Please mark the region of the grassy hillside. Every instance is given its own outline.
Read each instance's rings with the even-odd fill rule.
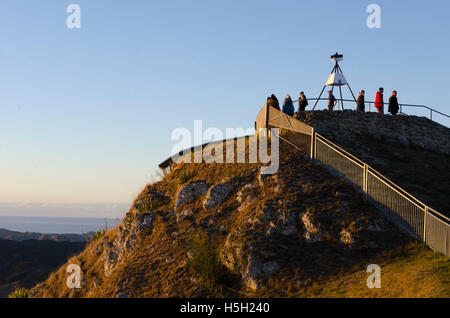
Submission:
[[[32,291],[33,297],[312,297],[450,297],[449,259],[437,254],[400,231],[364,200],[363,196],[341,178],[332,175],[318,163],[310,162],[304,154],[283,143],[280,146],[280,171],[272,176],[260,175],[260,164],[179,164],[159,182],[148,185],[136,199],[122,223],[103,237],[92,243],[80,254],[73,258]],[[65,286],[67,264],[79,264],[83,272],[82,289],[70,290]],[[368,289],[366,267],[371,264],[381,265],[382,289]]]

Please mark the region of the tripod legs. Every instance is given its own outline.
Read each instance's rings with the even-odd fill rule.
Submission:
[[[343,101],[342,89],[340,85],[339,87],[341,99],[341,109],[343,112],[344,108]]]
[[[347,82],[347,85],[356,103],[356,98],[349,84]]]
[[[322,90],[314,106],[312,110],[316,110],[315,109],[318,103],[319,102],[322,95],[326,87],[326,85],[325,85]]]

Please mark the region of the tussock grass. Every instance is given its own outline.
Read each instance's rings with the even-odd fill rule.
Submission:
[[[8,294],[8,298],[28,298],[30,290],[25,288],[19,287],[17,287],[9,296]]]
[[[199,233],[192,238],[190,244],[190,248],[192,255],[190,262],[190,266],[193,273],[199,275],[200,279],[200,283],[209,288],[212,288],[219,284],[223,283],[224,278],[227,274],[227,270],[221,261],[219,256],[220,252],[220,244],[216,238],[210,238],[204,233]]]
[[[179,175],[178,179],[178,183],[181,185],[185,184],[185,183],[191,179],[194,175],[192,172],[188,171],[184,171]]]
[[[106,229],[100,229],[102,230],[97,230],[93,235],[91,239],[91,241],[93,241],[94,242],[99,240],[104,237],[107,231]]]

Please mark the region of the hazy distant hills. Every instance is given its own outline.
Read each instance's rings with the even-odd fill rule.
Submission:
[[[12,231],[4,229],[0,229],[0,239],[4,240],[23,241],[29,240],[33,240],[46,241],[44,240],[59,242],[85,242],[92,236],[93,232],[89,232],[85,234],[45,234],[30,232],[22,232]]]
[[[12,240],[4,240],[0,239],[0,298],[6,297],[17,286],[28,288],[45,279],[55,270],[60,266],[66,262],[68,258],[81,252],[86,247],[86,242],[77,242],[46,240],[47,239],[18,241]],[[42,236],[51,238],[53,236]],[[6,230],[1,230],[3,234]],[[54,239],[58,239],[57,235]]]

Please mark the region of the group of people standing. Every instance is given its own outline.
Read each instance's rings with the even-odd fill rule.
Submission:
[[[273,93],[267,100],[267,105],[275,108],[290,116],[294,116],[295,112],[295,108],[291,97],[288,94],[286,97],[283,104],[282,109],[280,109],[280,105],[278,99]],[[378,114],[384,114],[384,90],[381,86],[376,95],[375,106]],[[389,104],[388,111],[394,116],[398,114],[399,110],[399,106],[397,96],[397,91],[393,91],[392,95],[389,99]],[[356,99],[357,108],[356,110],[360,112],[365,112],[365,91],[361,90],[358,95]],[[298,101],[298,113],[305,111],[308,105],[308,101],[304,93],[305,92],[301,92],[300,97]],[[328,111],[334,111],[334,107],[336,106],[338,101],[333,94],[332,90],[328,90]]]
[[[399,113],[399,105],[397,95],[397,91],[393,91],[391,97],[389,98],[388,111],[390,113],[394,116]],[[381,86],[376,94],[375,105],[378,114],[384,114],[384,90]],[[365,91],[361,90],[356,100],[357,106],[357,111],[365,112]]]
[[[273,93],[267,100],[267,105],[275,108],[290,116],[294,116],[295,112],[295,108],[294,104],[290,95],[287,95],[282,106],[282,109],[280,109],[280,105],[278,100],[276,96]],[[298,103],[299,105],[298,112],[302,112],[306,110],[306,108],[308,105],[308,101],[303,91],[302,93],[301,91],[300,96]]]

